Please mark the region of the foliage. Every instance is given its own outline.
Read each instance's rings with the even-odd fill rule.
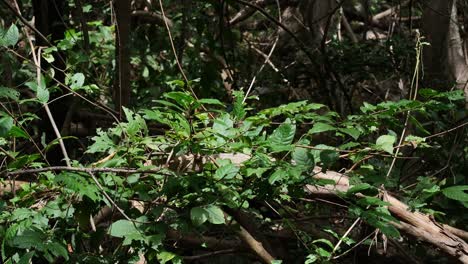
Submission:
[[[462,212],[468,205],[466,177],[468,152],[466,132],[451,134],[452,128],[466,121],[463,92],[421,89],[417,100],[402,99],[393,101],[352,103],[351,108],[358,106],[353,113],[346,113],[324,103],[307,100],[285,101],[273,107],[235,86],[227,93],[219,88],[224,83],[213,76],[218,73],[213,60],[207,61],[199,54],[209,50],[215,58],[223,51],[213,33],[213,19],[209,13],[221,6],[201,1],[188,10],[176,8],[175,31],[188,41],[181,67],[189,73],[190,83],[182,79],[172,56],[169,41],[155,41],[147,37],[154,25],[138,25],[133,33],[131,62],[135,79],[132,83],[132,106],[122,108],[123,117],[88,134],[88,141],[73,136],[61,137],[67,145],[79,142],[82,154],[72,156],[72,166],[83,170],[41,170],[24,175],[15,173],[28,169],[50,168],[46,158],[57,141],[46,142],[44,132],[39,130],[39,109],[57,99],[54,93],[66,86],[69,93],[98,105],[112,100],[110,88],[113,84],[115,27],[100,21],[87,22],[90,50],[83,50],[83,31],[70,27],[55,46],[43,49],[42,58],[49,63],[56,61],[60,51],[67,59],[63,86],[53,79],[60,74],[52,67],[45,71],[37,83],[35,67],[27,60],[5,57],[14,68],[14,83],[0,84],[1,109],[0,114],[0,154],[3,158],[2,186],[13,180],[26,180],[31,182],[11,192],[1,193],[5,198],[0,203],[0,233],[2,262],[9,263],[49,262],[87,263],[135,263],[142,255],[150,263],[182,263],[185,255],[208,247],[209,239],[191,249],[181,247],[172,241],[185,236],[196,238],[204,235],[219,238],[236,236],[243,224],[233,212],[245,213],[260,230],[290,230],[295,243],[284,245],[304,263],[325,263],[360,246],[362,236],[347,233],[341,227],[313,225],[314,231],[300,223],[302,218],[316,217],[324,213],[332,218],[343,211],[349,224],[360,219],[369,227],[390,239],[403,237],[393,224],[399,221],[388,209],[389,204],[381,199],[382,189],[395,193],[414,210],[430,214],[440,221],[464,227],[468,220]],[[388,54],[371,43],[355,45],[332,42],[329,59],[339,73],[352,75],[356,83],[369,78],[363,67],[378,66],[381,75],[402,73],[394,69],[405,68],[403,57],[409,43],[397,39],[384,45],[397,47],[394,54]],[[348,168],[352,187],[337,199],[345,209],[337,210],[312,200],[304,186],[326,186],[336,183],[314,177],[318,169],[323,172]],[[19,36],[23,26],[14,24],[0,31],[0,51],[10,55],[16,50],[26,53],[24,36]],[[229,58],[248,49],[241,44],[241,32],[226,30],[224,37],[240,46],[223,55]],[[159,27],[151,34],[166,39],[165,28]],[[242,69],[249,65],[238,61],[232,67]],[[182,19],[184,12],[203,14]],[[82,11],[95,12],[91,5],[86,5]],[[250,76],[247,72],[238,73],[240,77]],[[19,83],[24,90],[19,91],[14,86]],[[364,243],[373,244],[368,238],[363,238]],[[262,84],[270,84],[266,77]],[[7,72],[2,63],[1,72]]]

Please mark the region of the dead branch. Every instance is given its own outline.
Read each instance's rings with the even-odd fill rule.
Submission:
[[[167,17],[165,17],[159,13],[155,12],[151,12],[142,10],[134,10],[136,11],[132,11],[131,16],[140,18],[144,21],[154,23],[160,26],[165,26],[164,19],[165,19],[169,27],[169,28],[173,28],[173,21]]]

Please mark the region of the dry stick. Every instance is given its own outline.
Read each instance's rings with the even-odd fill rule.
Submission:
[[[168,21],[164,19],[164,23],[166,27],[168,34],[172,50],[174,54],[176,62],[181,73],[183,77],[187,87],[194,97],[194,98],[198,100],[197,96],[191,87],[188,79],[178,58],[172,35]],[[165,18],[166,17],[163,6],[162,1],[163,0],[159,0],[159,3],[162,16]]]
[[[52,126],[60,145],[65,161],[66,165],[71,168],[71,165],[69,157],[62,138],[58,129],[55,121],[49,107],[47,103],[43,103],[43,105],[45,109]],[[27,30],[23,30],[25,33],[29,43],[31,50],[34,62],[37,67],[36,70],[36,75],[38,87],[41,86],[41,51],[42,47],[39,48],[37,56],[36,57],[35,51],[35,47]],[[21,16],[21,14],[19,8],[18,8],[18,12],[19,16]],[[16,0],[15,1],[15,3],[17,7],[19,6],[18,5],[16,1]]]
[[[408,5],[406,4],[410,3],[410,0],[408,0],[396,6],[388,9],[375,15],[372,17],[372,21],[375,22],[385,17],[394,13],[395,11],[396,10],[402,7]]]
[[[454,256],[464,263],[468,263],[468,244],[450,231],[445,225],[442,225],[429,218],[428,216],[418,212],[411,212],[407,205],[387,193],[384,193],[384,200],[390,204],[388,207],[389,211],[404,221],[408,222],[413,229],[418,234],[417,238],[422,238],[426,241],[440,248],[450,255]],[[335,188],[334,186],[328,187],[330,193],[336,193],[346,191],[350,187],[348,177],[336,172],[328,171],[325,173],[320,172],[320,168],[318,166],[313,170],[319,172],[314,175],[314,178],[321,179],[326,179],[333,180],[337,183],[336,187],[340,186],[340,188]],[[308,188],[309,192],[313,193],[314,187]],[[459,231],[466,233],[463,229]]]
[[[48,105],[48,103],[43,103],[43,105],[46,111],[48,117],[50,121],[56,136],[59,142],[60,147],[64,157],[66,165],[69,167],[71,167],[70,159],[67,152],[64,142],[52,114]],[[41,84],[40,60],[41,52],[42,47],[39,48],[37,56],[34,55],[34,47],[29,37],[28,38],[28,39],[30,43],[32,52],[36,65],[38,65],[37,72],[37,78],[38,86],[42,85]]]
[[[358,43],[358,40],[356,36],[349,23],[349,22],[344,13],[342,15],[342,20],[341,18],[344,27],[346,31],[349,35],[350,38],[353,43]]]
[[[416,100],[417,95],[419,86],[419,76],[420,64],[422,49],[422,45],[419,33],[418,33],[417,37],[416,52],[417,52],[416,57],[416,63],[414,72],[411,84],[410,96],[410,100]],[[411,115],[411,111],[409,109],[406,114],[405,122],[404,127],[401,133],[398,145],[402,145],[405,135],[409,125],[409,119]],[[396,150],[390,166],[387,172],[386,177],[387,178],[389,177],[396,162],[398,154],[399,154],[400,148],[397,148]]]
[[[269,62],[272,55],[274,51],[279,40],[279,32],[276,37],[275,41],[269,53],[265,59],[264,63],[261,66],[257,73],[253,78],[245,95],[243,99],[242,103],[245,103],[246,99],[247,99],[256,80],[256,78],[263,70],[268,61]],[[281,9],[280,5],[279,0],[276,0],[277,5],[278,9],[279,18],[278,19],[279,22],[282,23],[281,18]],[[278,27],[278,33],[280,28],[281,27]]]
[[[15,7],[11,6],[12,5],[5,0],[1,0],[13,13],[21,22],[35,32],[39,38],[40,37],[43,40],[50,46],[52,47],[53,46],[45,36],[37,29],[33,26],[21,15],[18,4],[17,4],[16,0],[14,2],[16,6],[17,10],[15,10]],[[66,62],[65,61],[61,56],[59,53],[58,56],[62,62]]]
[[[6,0],[0,0],[5,4],[6,4],[13,13],[21,22],[32,30],[51,47],[55,46],[51,44],[46,37],[42,35],[40,31],[33,26],[22,16],[20,12],[19,7],[16,1],[14,2],[18,11],[16,11],[14,7],[9,4]],[[114,120],[120,125],[120,121],[106,106],[102,106],[97,103],[95,103],[73,90],[58,80],[52,77],[53,80],[62,87],[77,96],[83,100],[100,109],[111,115]],[[13,50],[6,48],[18,57],[30,62],[29,59],[19,54]],[[63,57],[58,53],[58,57],[64,62]],[[47,71],[39,67],[40,68],[43,73]],[[38,67],[35,63],[32,63],[34,67]]]
[[[122,215],[125,219],[131,222],[136,222],[128,216],[127,215],[124,211],[124,210],[119,207],[115,202],[107,193],[97,179],[92,172],[87,172],[91,177],[103,194],[109,201]]]
[[[266,263],[272,263],[275,259],[263,246],[260,242],[255,239],[243,226],[240,226],[240,230],[238,232],[239,237],[247,244],[248,244],[251,249]]]
[[[96,103],[87,98],[73,90],[68,86],[63,83],[57,79],[53,77],[51,77],[60,87],[64,88],[75,96],[77,96],[81,99],[95,107],[96,107],[102,110],[110,115],[119,126],[121,125],[120,121],[108,107],[104,105],[100,105],[99,103]],[[8,51],[12,52],[14,55],[28,62],[31,62],[31,60],[14,51],[15,50],[8,49]],[[42,72],[47,73],[47,72],[44,68],[39,67],[34,63],[31,64],[36,68],[40,69]]]
[[[334,253],[339,247],[344,240],[354,228],[361,220],[361,217],[358,217],[353,223],[343,235],[334,247],[331,254],[333,255]]]
[[[74,172],[95,173],[109,172],[112,173],[123,173],[127,174],[138,173],[162,173],[162,168],[142,170],[127,168],[109,168],[105,167],[97,168],[82,168],[78,167],[56,166],[51,167],[41,168],[34,169],[16,170],[17,171],[4,172],[4,175],[9,176],[21,175],[26,174],[34,174],[43,172],[54,171],[70,171]]]

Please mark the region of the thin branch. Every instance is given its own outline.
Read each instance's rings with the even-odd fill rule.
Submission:
[[[171,46],[178,67],[180,72],[182,75],[187,87],[191,93],[194,97],[194,98],[198,100],[198,98],[191,86],[182,66],[179,60],[176,49],[174,43],[170,27],[168,21],[164,18],[164,23],[166,27]],[[163,17],[166,17],[163,5],[162,0],[159,0],[160,10]]]
[[[279,40],[279,32],[276,37],[275,41],[271,48],[269,53],[265,59],[265,60],[259,69],[257,73],[253,78],[250,83],[249,87],[246,92],[242,102],[245,103],[246,99],[247,99],[256,80],[256,78],[263,70],[266,64],[269,62],[270,62],[271,64],[270,59],[274,51]],[[278,11],[278,20],[281,24],[282,23],[281,18],[281,9],[280,5],[279,0],[276,0]]]
[[[268,263],[272,263],[272,261],[276,259],[263,247],[262,243],[257,240],[242,226],[240,226],[240,230],[238,232],[239,237],[264,261],[262,262]]]
[[[162,170],[162,168],[149,169],[143,170],[127,168],[110,168],[106,167],[96,168],[82,168],[78,167],[56,166],[41,168],[32,169],[28,169],[20,170],[5,172],[3,173],[7,176],[21,175],[28,174],[34,174],[43,172],[54,171],[71,171],[75,172],[94,173],[101,173],[105,172],[118,173],[130,174],[135,173],[160,173]]]
[[[11,6],[12,5],[5,0],[0,0],[8,7],[6,8],[10,9],[15,16],[16,17],[25,25],[35,32],[37,35],[38,36],[46,42],[49,46],[53,47],[55,45],[52,45],[46,37],[37,29],[32,25],[23,17],[19,11],[20,10],[15,10],[15,7]],[[65,61],[63,57],[59,54],[58,55],[58,56],[63,63],[65,63]]]
[[[67,166],[71,167],[70,159],[69,157],[64,143],[59,130],[58,129],[54,118],[47,103],[43,103],[44,108],[58,140]],[[40,86],[42,82],[41,79],[41,53],[42,47],[39,48],[36,57],[35,51],[35,47],[27,30],[24,30],[25,33],[30,46],[34,62],[37,67],[36,70],[36,77],[38,86]],[[17,8],[18,15],[22,17],[16,0],[14,2]]]

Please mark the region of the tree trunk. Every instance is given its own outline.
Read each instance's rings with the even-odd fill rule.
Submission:
[[[434,87],[447,86],[447,82],[451,82],[459,89],[464,90],[466,103],[467,108],[468,106],[468,65],[463,47],[463,41],[460,34],[457,16],[457,0],[431,0],[426,6],[423,15],[423,34],[427,37],[427,41],[432,45],[426,47],[423,53],[424,55],[425,76]]]
[[[116,75],[114,83],[114,101],[116,110],[119,112],[119,118],[122,118],[122,106],[128,106],[131,94],[130,77],[130,55],[129,44],[130,36],[131,2],[130,0],[116,0],[114,3],[116,14],[116,30],[117,34],[116,41]]]

